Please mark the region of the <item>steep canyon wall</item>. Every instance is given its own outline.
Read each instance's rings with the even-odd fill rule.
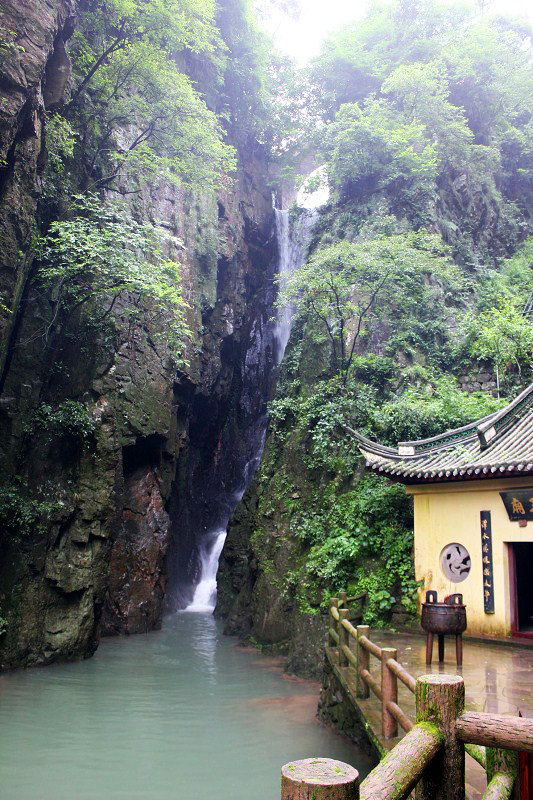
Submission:
[[[40,225],[39,206],[46,155],[46,106],[61,103],[71,81],[65,43],[75,27],[77,10],[72,0],[7,0],[0,13],[0,24],[7,33],[0,98],[0,226],[3,327],[0,459],[3,482],[0,513],[4,527],[0,540],[0,616],[6,623],[0,638],[0,664],[3,668],[90,656],[102,633],[135,633],[160,625],[169,573],[174,606],[180,602],[178,584],[195,580],[197,517],[205,528],[210,524],[208,494],[238,483],[239,468],[229,454],[236,440],[239,465],[248,459],[257,417],[264,415],[263,384],[269,380],[271,351],[262,338],[268,328],[276,250],[270,194],[266,191],[266,158],[254,139],[239,137],[237,173],[224,191],[202,195],[163,184],[148,186],[135,199],[136,214],[165,230],[165,254],[180,261],[191,336],[180,367],[176,367],[153,314],[134,299],[123,297],[112,307],[112,330],[91,328],[81,314],[70,321],[69,334],[60,340],[47,336],[55,300],[35,282],[31,238]],[[68,408],[87,423],[85,432],[69,418],[57,424]]]

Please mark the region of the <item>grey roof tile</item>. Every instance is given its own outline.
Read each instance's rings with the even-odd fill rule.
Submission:
[[[375,471],[406,483],[430,482],[486,478],[501,475],[525,475],[533,473],[533,383],[507,407],[474,423],[425,440],[399,443],[397,448],[392,448],[373,442],[353,431],[368,467]]]

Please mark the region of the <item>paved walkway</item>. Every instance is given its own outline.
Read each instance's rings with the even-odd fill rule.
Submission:
[[[371,631],[369,638],[380,646],[395,647],[398,652],[398,661],[415,677],[431,671],[462,675],[465,682],[467,710],[517,714],[519,710],[524,717],[533,718],[533,648],[517,647],[493,644],[488,641],[480,643],[464,639],[463,668],[457,668],[455,661],[455,645],[453,637],[446,638],[445,664],[439,666],[437,658],[437,642],[434,643],[434,658],[431,670],[425,665],[425,637],[414,634],[394,633]],[[479,800],[486,786],[484,770],[467,755],[467,795],[470,800]],[[381,730],[381,711],[379,701],[372,694],[369,700],[357,701],[375,733]],[[414,695],[400,683],[399,688],[399,706],[414,720]],[[370,672],[379,678],[379,666],[377,660],[370,656]],[[378,737],[384,746],[390,748],[391,744]]]

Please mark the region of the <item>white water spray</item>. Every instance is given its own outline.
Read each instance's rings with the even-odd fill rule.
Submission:
[[[276,230],[280,257],[279,268],[279,286],[282,290],[286,285],[288,278],[305,263],[313,229],[318,216],[318,209],[300,209],[297,218],[291,226],[289,211],[275,208]],[[278,308],[276,317],[275,336],[277,342],[276,365],[281,364],[290,336],[294,311],[294,307],[291,305]]]
[[[215,532],[209,539],[207,547],[202,549],[201,556],[201,579],[197,586],[191,604],[184,610],[188,612],[200,612],[204,613],[214,611],[216,603],[217,587],[217,575],[219,560],[227,535],[226,529]]]
[[[326,167],[322,166],[310,174],[299,191],[296,199],[297,217],[291,224],[289,211],[275,208],[276,229],[279,253],[279,288],[283,289],[289,277],[297,270],[303,266],[306,260],[313,230],[317,221],[320,208],[328,202],[330,193]],[[276,320],[275,335],[278,345],[276,364],[281,364],[290,336],[294,311],[292,304],[278,309]]]

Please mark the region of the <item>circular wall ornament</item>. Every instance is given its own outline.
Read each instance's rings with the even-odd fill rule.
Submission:
[[[458,543],[452,543],[445,547],[441,554],[441,567],[447,578],[456,583],[462,582],[468,577],[471,567],[471,559],[468,550],[462,545]]]

